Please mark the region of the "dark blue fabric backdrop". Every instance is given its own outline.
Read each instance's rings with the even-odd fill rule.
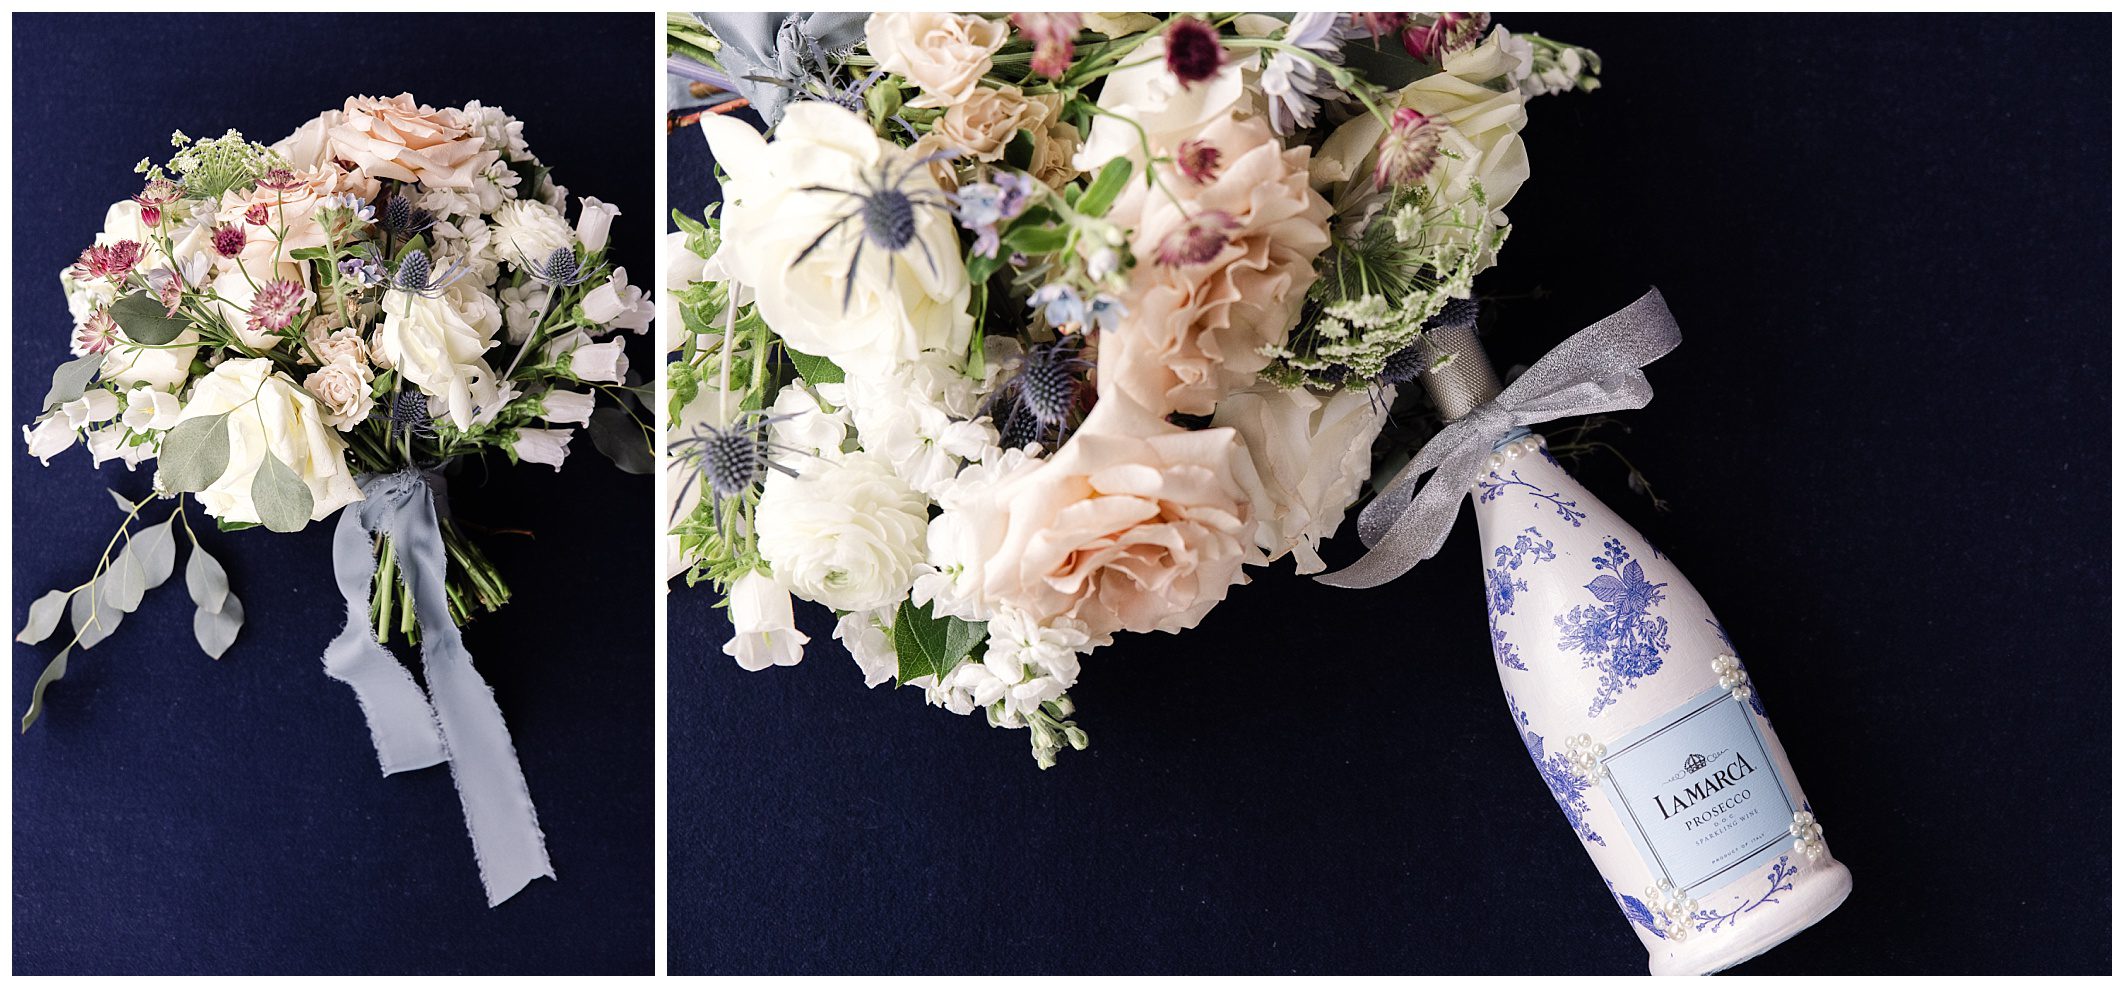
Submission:
[[[461,520],[536,535],[485,540],[517,597],[502,613],[475,622],[465,637],[509,722],[558,874],[487,910],[456,796],[443,767],[382,779],[352,692],[323,674],[319,654],[344,621],[328,563],[329,522],[295,535],[205,533],[247,608],[248,627],[222,661],[208,661],[193,643],[181,580],[164,587],[50,691],[46,716],[14,745],[14,955],[18,972],[423,972],[650,973],[653,961],[653,537],[649,478],[622,475],[580,439],[564,473],[537,466],[468,473],[452,485]],[[524,118],[529,144],[572,190],[621,205],[614,257],[649,283],[654,239],[652,16],[15,17],[14,421],[27,422],[67,344],[68,320],[56,273],[99,231],[105,205],[137,191],[134,161],[167,154],[170,130],[214,135],[231,126],[269,142],[353,94],[410,92],[437,106],[478,99]],[[80,581],[121,516],[101,487],[142,495],[151,477],[114,466],[98,475],[78,449],[42,468],[24,452],[12,441],[15,522],[14,619],[44,590]],[[14,713],[52,650],[15,645]]]
[[[1656,283],[1667,295],[1688,342],[1649,370],[1659,397],[1616,439],[1673,505],[1663,514],[1629,491],[1612,461],[1585,464],[1584,481],[1680,561],[1735,635],[1856,889],[1841,911],[1743,969],[1748,972],[2092,972],[2109,970],[2109,27],[2106,18],[1612,17],[1511,14],[1506,25],[1590,45],[1608,60],[1602,91],[1538,100],[1527,133],[1534,175],[1511,206],[1515,235],[1480,289],[1500,298],[1491,346],[1500,366],[1522,363]],[[671,599],[670,955],[673,972],[1643,972],[1644,953],[1565,827],[1508,721],[1488,653],[1476,549],[1466,520],[1438,558],[1386,588],[1352,593],[1266,572],[1185,636],[1130,637],[1090,659],[1075,696],[1094,747],[1038,773],[1019,734],[924,707],[915,692],[867,691],[816,607],[801,616],[814,644],[800,667],[745,674],[718,651],[730,630],[705,590]],[[697,130],[672,137],[671,202],[691,210],[715,197]]]

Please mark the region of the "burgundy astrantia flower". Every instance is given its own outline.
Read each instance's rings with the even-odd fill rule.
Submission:
[[[1171,23],[1166,32],[1166,67],[1185,86],[1209,80],[1221,69],[1225,61],[1225,53],[1219,41],[1216,29],[1204,21],[1189,17],[1183,17]]]
[[[1413,185],[1426,177],[1436,160],[1443,128],[1440,122],[1412,108],[1402,108],[1395,111],[1387,131],[1380,141],[1374,178],[1380,187]]]
[[[301,188],[305,184],[304,180],[289,169],[275,168],[265,173],[256,183],[259,188],[280,192],[286,192]]]
[[[243,217],[246,224],[257,226],[266,226],[269,221],[269,209],[264,203],[254,203],[246,209]]]
[[[267,283],[258,290],[250,306],[248,325],[253,332],[276,332],[290,328],[303,306],[307,292],[301,285],[291,280],[279,279]]]
[[[156,178],[148,182],[143,191],[131,198],[141,207],[141,222],[149,226],[159,225],[162,217],[163,207],[182,198],[183,190],[181,185],[164,178]]]
[[[1437,14],[1434,20],[1427,23],[1411,21],[1403,28],[1401,39],[1406,50],[1414,57],[1426,60],[1439,60],[1478,42],[1490,25],[1490,15],[1480,12],[1448,12]]]
[[[1081,27],[1081,16],[1076,13],[1032,13],[1022,12],[1011,15],[1010,21],[1024,37],[1035,45],[1031,68],[1035,73],[1057,79],[1066,72],[1075,56],[1075,38]]]
[[[1387,12],[1359,12],[1349,14],[1360,32],[1375,39],[1394,35],[1401,30],[1408,20],[1408,14]]]
[[[73,351],[78,355],[107,352],[119,339],[119,326],[107,310],[99,309],[92,314],[76,332]]]
[[[1221,166],[1221,153],[1218,148],[1206,141],[1198,139],[1190,139],[1181,143],[1175,154],[1176,165],[1186,177],[1198,183],[1207,183],[1215,178]]]
[[[1207,210],[1196,215],[1167,235],[1155,249],[1155,260],[1161,265],[1169,267],[1193,266],[1207,263],[1215,258],[1230,242],[1230,234],[1238,225],[1236,219],[1222,210]]]
[[[221,257],[232,258],[241,254],[247,242],[247,236],[241,227],[233,224],[223,224],[213,228],[211,240],[213,248]]]
[[[101,278],[122,279],[129,274],[142,257],[142,247],[138,242],[127,240],[112,244],[92,247],[82,253],[73,268],[72,273],[76,280],[86,281]]]

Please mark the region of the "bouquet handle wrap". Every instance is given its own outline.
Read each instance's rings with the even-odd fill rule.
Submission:
[[[348,625],[324,652],[326,672],[355,689],[386,775],[449,761],[490,907],[505,901],[536,877],[554,877],[537,816],[505,723],[491,691],[477,671],[449,611],[444,582],[447,562],[429,478],[417,470],[362,477],[363,501],[344,510],[334,539],[334,572],[348,608]],[[390,536],[423,633],[422,659],[428,690],[425,696],[403,667],[373,636],[366,610],[373,565],[371,538]]]

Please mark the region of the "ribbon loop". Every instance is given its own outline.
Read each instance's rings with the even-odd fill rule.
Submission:
[[[1679,329],[1656,288],[1630,305],[1574,334],[1535,363],[1494,398],[1442,427],[1359,515],[1359,535],[1369,552],[1350,566],[1315,578],[1334,587],[1363,588],[1385,584],[1436,553],[1448,536],[1462,500],[1481,474],[1493,449],[1515,429],[1568,416],[1644,407],[1653,393],[1641,368],[1674,349],[1681,341]],[[1426,472],[1432,476],[1419,490],[1417,485]]]

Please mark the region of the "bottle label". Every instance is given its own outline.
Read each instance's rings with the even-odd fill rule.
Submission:
[[[1714,890],[1773,858],[1788,847],[1795,806],[1772,759],[1758,722],[1748,706],[1716,687],[1607,746],[1602,762],[1608,796],[1653,873],[1687,896]]]

